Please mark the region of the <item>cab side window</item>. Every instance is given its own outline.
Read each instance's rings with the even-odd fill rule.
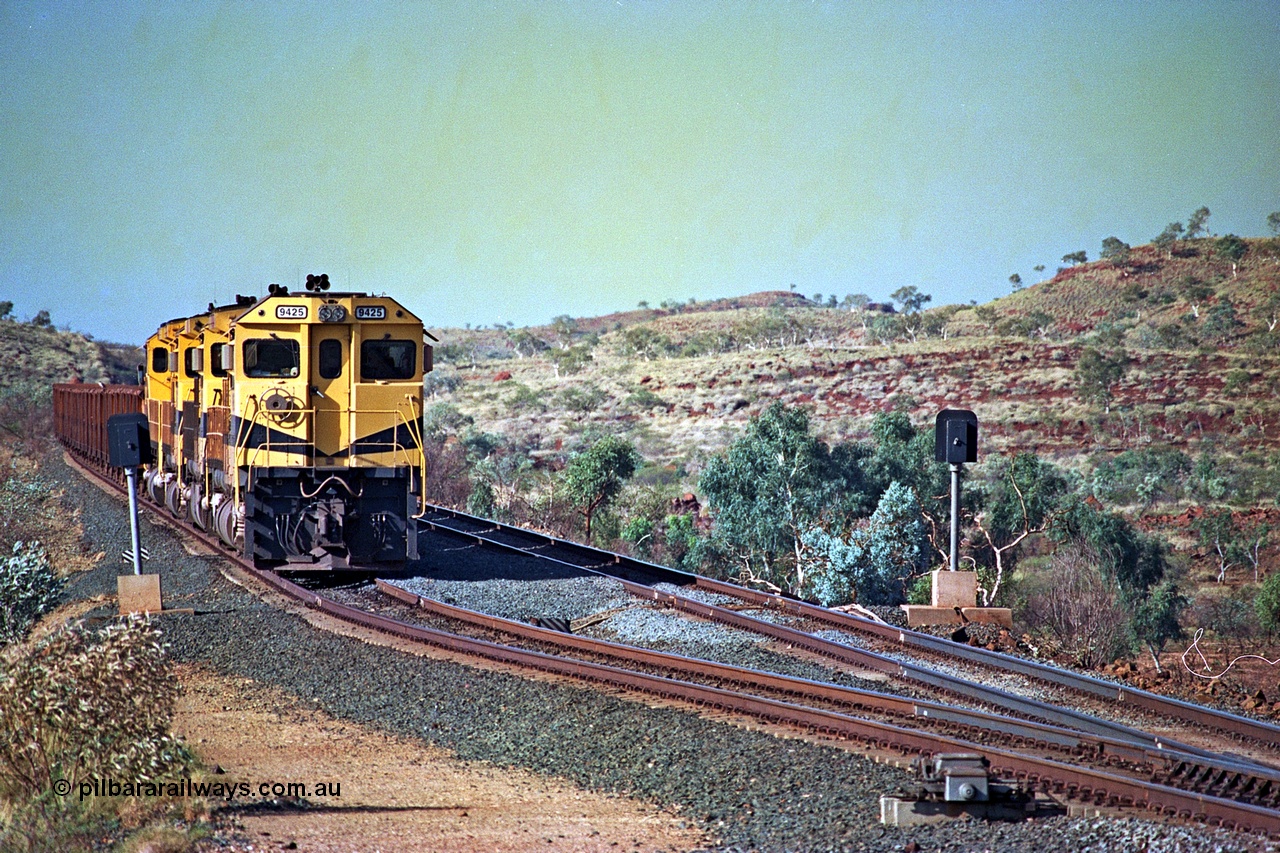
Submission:
[[[210,348],[210,368],[213,375],[217,377],[224,377],[228,375],[228,369],[226,363],[225,355],[230,354],[230,345],[225,343],[213,343]]]
[[[183,366],[185,375],[189,378],[194,378],[199,376],[203,369],[203,351],[198,347],[190,347],[184,351],[183,358]]]

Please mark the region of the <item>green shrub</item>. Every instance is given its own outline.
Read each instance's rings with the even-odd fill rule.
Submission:
[[[1230,491],[1229,465],[1211,448],[1205,448],[1196,460],[1188,480],[1188,488],[1194,498],[1203,503],[1219,502],[1225,499]]]
[[[556,376],[577,374],[582,371],[589,362],[593,361],[590,347],[584,344],[578,344],[566,349],[552,349],[547,352],[547,357],[553,364]]]
[[[707,552],[707,540],[701,536],[694,515],[687,514],[669,514],[664,518],[662,528],[662,550],[655,553],[655,560],[665,565],[671,565],[686,571],[695,572],[703,568]]]
[[[495,514],[495,502],[493,489],[488,483],[473,477],[471,494],[467,497],[466,511],[472,515],[491,519]]]
[[[0,646],[24,640],[39,617],[54,608],[64,585],[63,579],[59,578],[50,566],[44,551],[37,543],[16,542],[10,555],[0,560]]]
[[[907,597],[907,603],[914,605],[930,605],[932,602],[932,577],[928,573],[915,579],[908,590]]]
[[[41,839],[38,833],[48,827],[64,833],[90,822],[96,797],[81,798],[81,783],[111,779],[153,784],[176,778],[192,764],[191,754],[168,732],[178,691],[157,627],[138,616],[93,633],[80,626],[65,629],[40,642],[26,654],[0,665],[0,802],[10,814],[0,835],[0,849],[68,849],[67,837]],[[73,793],[64,797],[54,794],[59,789]]]
[[[1280,572],[1273,572],[1261,585],[1254,601],[1255,610],[1260,627],[1272,636],[1280,633]]]
[[[643,517],[631,518],[621,529],[620,537],[631,545],[632,553],[641,559],[649,559],[653,553],[654,535],[656,526],[650,519]]]
[[[1185,636],[1179,620],[1182,611],[1188,606],[1188,601],[1172,578],[1165,578],[1136,599],[1129,602],[1131,606],[1130,628],[1136,639],[1146,645],[1156,666],[1160,670],[1159,655],[1168,642],[1181,639]]]
[[[512,383],[511,390],[504,403],[510,408],[524,410],[535,410],[541,412],[547,411],[547,404],[543,393],[534,390],[528,386],[521,383]]]
[[[1094,496],[1103,502],[1128,504],[1137,503],[1149,505],[1159,500],[1175,500],[1183,496],[1184,490],[1183,484],[1192,468],[1191,460],[1178,450],[1149,448],[1122,452],[1111,459],[1104,460],[1094,471],[1092,485]]]
[[[460,410],[456,405],[446,402],[438,402],[430,405],[425,408],[422,419],[424,437],[434,441],[443,442],[448,436],[458,434],[474,423],[474,419]]]
[[[649,410],[656,407],[667,408],[668,403],[649,389],[641,387],[627,396],[622,403],[626,408],[634,410]]]
[[[608,398],[608,394],[593,384],[588,383],[581,386],[567,386],[557,396],[558,401],[562,407],[572,412],[585,413],[598,409]]]
[[[456,372],[446,372],[438,370],[434,370],[424,378],[424,394],[433,397],[443,394],[453,393],[465,383],[463,377]]]
[[[646,361],[670,354],[675,351],[676,347],[668,336],[659,332],[650,326],[633,326],[623,331],[618,347],[620,354],[626,357],[638,357]]]
[[[43,523],[47,516],[44,505],[50,494],[50,486],[29,472],[19,469],[12,472],[0,482],[0,554],[9,553],[16,544],[41,538],[45,532]]]

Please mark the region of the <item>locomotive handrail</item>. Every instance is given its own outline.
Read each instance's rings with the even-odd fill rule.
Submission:
[[[269,424],[263,419],[269,416],[268,411],[262,408],[261,401],[256,395],[249,395],[255,406],[255,410],[250,420],[247,434],[252,435],[253,429],[259,425],[263,426],[264,442],[251,448],[252,454],[244,461],[252,477],[253,468],[260,467],[255,464],[257,457],[265,450],[268,455],[273,452],[272,445],[272,430]],[[314,413],[314,409],[290,409],[289,412],[298,414],[302,416],[300,423],[306,423],[306,416]],[[309,442],[304,438],[289,436],[293,441],[276,443],[283,445],[301,445],[306,446]],[[240,435],[243,429],[243,425],[235,438],[237,454],[244,452],[240,445]]]
[[[416,410],[414,397],[407,393],[403,396],[407,402],[409,411],[414,413],[414,418],[409,418],[399,406],[396,410],[404,423],[406,430],[414,441],[418,450],[420,474],[420,488],[424,496],[426,487],[426,456],[422,431],[422,413]],[[421,509],[417,516],[412,516],[415,520],[423,517],[427,511],[426,499],[420,499]],[[395,437],[393,429],[393,442]]]

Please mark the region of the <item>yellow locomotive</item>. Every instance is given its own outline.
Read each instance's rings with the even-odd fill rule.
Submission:
[[[417,557],[415,520],[425,472],[421,425],[424,374],[432,369],[432,350],[420,320],[392,298],[361,293],[330,293],[328,277],[308,275],[305,294],[272,284],[266,297],[237,297],[235,303],[164,323],[146,343],[144,402],[156,462],[144,472],[146,494],[261,564],[281,564],[292,570],[390,567]]]

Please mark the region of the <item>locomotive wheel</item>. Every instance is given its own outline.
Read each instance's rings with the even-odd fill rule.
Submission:
[[[214,510],[212,519],[214,529],[219,537],[228,547],[237,548],[236,533],[236,516],[234,504],[231,500],[223,500]]]
[[[203,502],[202,490],[199,483],[193,483],[187,488],[186,499],[187,516],[194,525],[203,530],[207,530],[209,526],[209,512],[207,507]]]
[[[145,475],[145,491],[149,499],[156,505],[164,505],[164,484],[160,474],[157,470],[152,469]]]
[[[172,515],[177,518],[181,518],[183,514],[181,505],[182,499],[182,490],[180,482],[175,477],[164,486],[164,504]]]

